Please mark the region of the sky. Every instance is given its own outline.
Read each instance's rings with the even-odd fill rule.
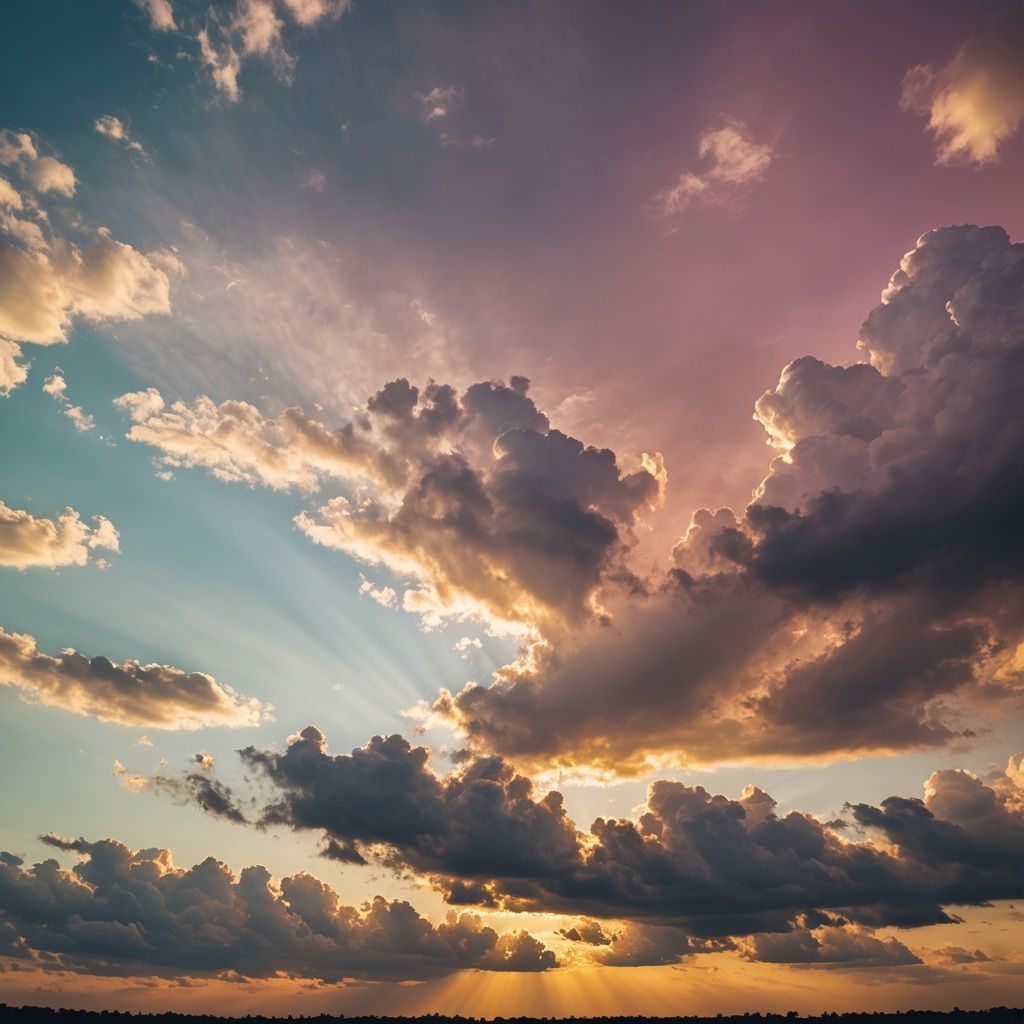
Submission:
[[[1024,18],[1011,3],[407,2],[400,0],[120,0],[100,5],[48,0],[4,12],[0,49],[0,759],[0,994],[7,1003],[234,1013],[658,1014],[1011,1005],[1024,971],[1024,415]]]

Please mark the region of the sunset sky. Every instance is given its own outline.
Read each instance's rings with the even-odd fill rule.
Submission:
[[[0,679],[0,1001],[100,1008],[279,1013],[656,1014],[1019,1005],[1024,961],[1024,12],[1019,3],[384,0],[40,0],[7,6],[0,41]]]

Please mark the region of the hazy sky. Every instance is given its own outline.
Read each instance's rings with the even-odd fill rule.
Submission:
[[[0,990],[6,1001],[249,1012],[660,1013],[1010,1004],[1024,968],[1024,715],[1024,414],[1024,131],[1024,18],[1008,3],[424,3],[346,0],[139,0],[86,5],[48,0],[5,11],[0,48],[0,672],[0,850]]]

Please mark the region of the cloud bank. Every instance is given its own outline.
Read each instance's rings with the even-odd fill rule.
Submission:
[[[255,727],[270,714],[270,708],[254,698],[246,698],[206,674],[158,664],[142,665],[136,661],[114,663],[101,655],[90,659],[69,648],[54,658],[39,651],[35,639],[31,635],[7,632],[0,626],[0,683],[14,687],[23,700],[126,726],[165,729],[193,729],[216,726]]]
[[[877,806],[859,803],[848,808],[848,821],[824,823],[800,811],[777,815],[773,798],[751,785],[736,799],[710,795],[704,788],[666,780],[652,782],[636,819],[596,819],[585,834],[567,817],[559,792],[540,793],[531,781],[497,758],[463,757],[456,769],[439,776],[429,767],[430,752],[397,736],[375,739],[345,755],[330,755],[323,733],[309,726],[281,753],[248,747],[241,752],[244,763],[261,771],[278,792],[261,810],[257,824],[322,832],[326,857],[350,863],[379,862],[430,877],[449,903],[637,922],[680,929],[692,939],[716,939],[803,930],[809,935],[786,940],[802,944],[809,962],[835,962],[838,933],[809,933],[821,928],[910,927],[951,922],[946,906],[973,905],[1020,895],[1019,854],[1024,845],[1023,793],[1015,759],[987,782],[960,770],[937,771],[926,781],[924,798],[891,797]],[[865,958],[903,955],[898,947],[864,941],[859,955]],[[602,930],[575,939],[602,945]],[[768,957],[767,946],[753,955]]]
[[[473,914],[452,915],[436,927],[405,902],[376,898],[359,908],[344,905],[331,886],[304,872],[275,881],[263,865],[248,866],[237,875],[211,856],[187,870],[175,866],[170,850],[151,849],[133,850],[113,839],[91,842],[42,836],[45,843],[83,858],[71,871],[61,870],[56,860],[45,860],[27,869],[16,855],[0,853],[0,952],[39,969],[130,976],[176,976],[246,978],[287,977],[337,983],[346,979],[421,980],[468,968],[492,971],[541,971],[557,966],[556,958],[526,931],[498,934]]]

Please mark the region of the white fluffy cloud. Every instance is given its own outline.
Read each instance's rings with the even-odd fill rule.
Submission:
[[[13,509],[0,500],[0,565],[20,569],[36,567],[55,568],[72,565],[81,566],[87,564],[91,554],[96,549],[119,551],[119,535],[111,522],[103,516],[93,516],[94,525],[90,527],[73,508],[68,508],[56,519],[37,517],[26,511]]]
[[[65,649],[57,658],[39,652],[34,636],[7,632],[0,626],[0,683],[15,687],[24,700],[66,710],[81,715],[136,728],[163,729],[195,729],[215,726],[254,727],[270,715],[270,708],[254,698],[246,698],[206,674],[158,664],[143,665],[131,660],[114,663],[101,655],[90,659],[71,649]]]
[[[148,315],[170,313],[170,280],[182,271],[182,265],[170,251],[160,250],[144,254],[117,240],[104,228],[89,232],[84,244],[56,235],[37,198],[22,194],[5,180],[0,180],[0,394],[6,394],[26,379],[27,367],[20,360],[22,343],[49,344],[64,342],[76,316],[92,322],[136,320]],[[0,133],[0,162],[19,171],[26,186],[42,196],[49,192],[73,195],[75,178],[71,168],[50,157],[40,157],[31,135],[4,131]]]
[[[54,193],[68,197],[75,193],[76,181],[73,169],[56,158],[48,155],[40,156],[34,141],[29,134],[5,129],[0,132],[0,164],[16,168],[38,193]]]

